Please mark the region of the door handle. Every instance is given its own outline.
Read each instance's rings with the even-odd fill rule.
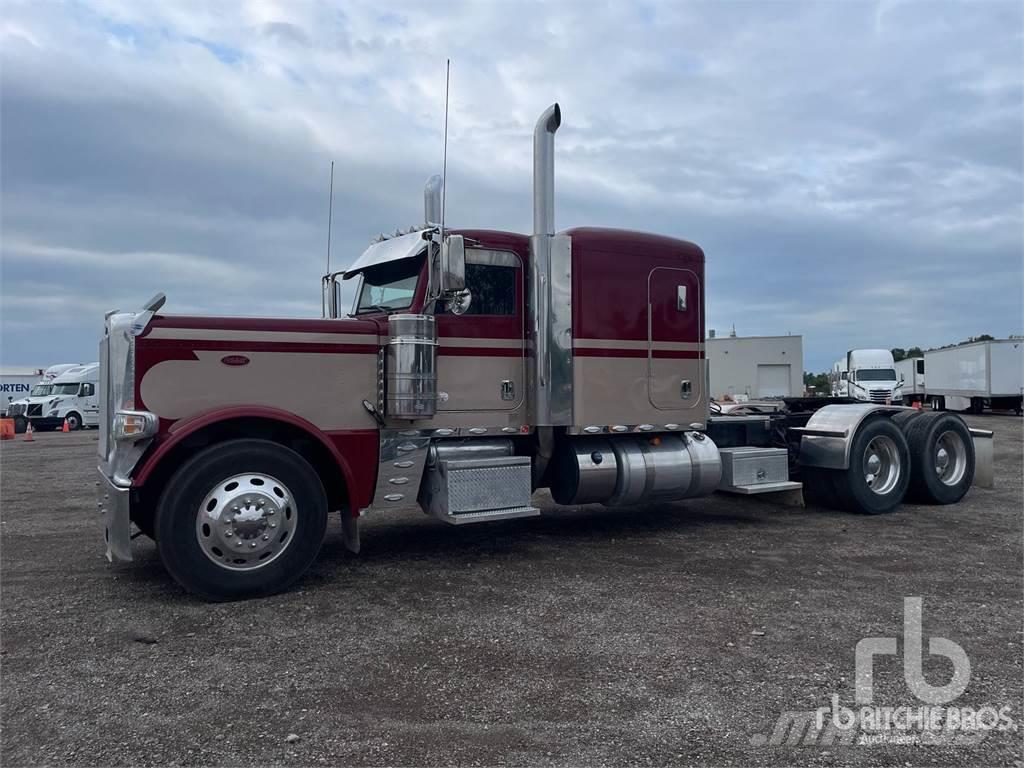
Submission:
[[[681,399],[686,400],[691,399],[692,395],[692,384],[690,380],[681,380],[680,385],[680,393]]]
[[[515,398],[515,390],[514,381],[505,379],[501,383],[501,399],[504,401],[513,401]]]

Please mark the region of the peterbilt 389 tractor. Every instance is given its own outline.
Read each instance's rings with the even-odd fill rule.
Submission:
[[[663,236],[602,228],[554,229],[554,137],[562,118],[557,103],[543,112],[534,132],[533,234],[442,228],[439,178],[426,185],[424,226],[374,243],[348,269],[323,277],[325,318],[304,320],[184,316],[160,313],[162,294],[136,312],[110,312],[101,344],[100,514],[110,561],[131,560],[133,527],[154,540],[167,571],[187,589],[210,600],[237,599],[279,591],[298,579],[317,557],[330,512],[340,512],[345,546],[358,553],[360,516],[414,508],[447,523],[459,525],[540,515],[532,495],[546,487],[557,504],[630,506],[704,496],[720,490],[746,494],[803,490],[818,504],[874,514],[893,511],[909,493],[917,502],[956,503],[975,481],[990,478],[992,434],[969,430],[959,416],[879,404],[795,399],[761,411],[754,405],[725,414],[708,399],[704,340],[704,252],[692,243]],[[358,280],[350,312],[339,311],[340,281]]]

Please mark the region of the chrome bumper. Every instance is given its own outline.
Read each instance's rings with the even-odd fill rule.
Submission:
[[[118,487],[98,467],[97,471],[99,476],[97,485],[99,514],[104,531],[107,559],[111,562],[128,562],[132,561],[130,522],[130,489]]]

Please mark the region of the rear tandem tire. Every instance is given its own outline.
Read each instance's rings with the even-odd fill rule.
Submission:
[[[975,455],[973,439],[968,428],[960,416],[949,413],[925,413],[921,418],[911,422],[906,430],[912,468],[908,496],[916,502],[933,504],[952,504],[961,500],[972,484],[975,470]]]
[[[887,417],[873,417],[861,425],[854,436],[850,454],[850,467],[844,471],[834,471],[835,488],[838,504],[849,511],[872,515],[892,512],[904,499],[910,480],[910,455],[907,441],[899,426]]]
[[[157,506],[155,530],[158,551],[167,570],[186,589],[206,599],[217,601],[242,599],[277,593],[298,580],[315,560],[324,538],[328,513],[326,495],[317,473],[301,455],[279,444],[261,439],[238,439],[216,444],[194,455],[175,472],[164,491]]]

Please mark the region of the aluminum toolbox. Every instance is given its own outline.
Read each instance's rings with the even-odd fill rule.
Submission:
[[[789,478],[788,469],[788,452],[784,448],[733,447],[721,449],[722,475],[720,489],[727,490],[734,488],[781,483],[787,482]]]
[[[437,468],[428,472],[422,502],[427,513],[455,524],[479,521],[539,515],[540,511],[531,505],[531,459],[526,456],[504,456],[476,459],[447,459],[439,462]]]

